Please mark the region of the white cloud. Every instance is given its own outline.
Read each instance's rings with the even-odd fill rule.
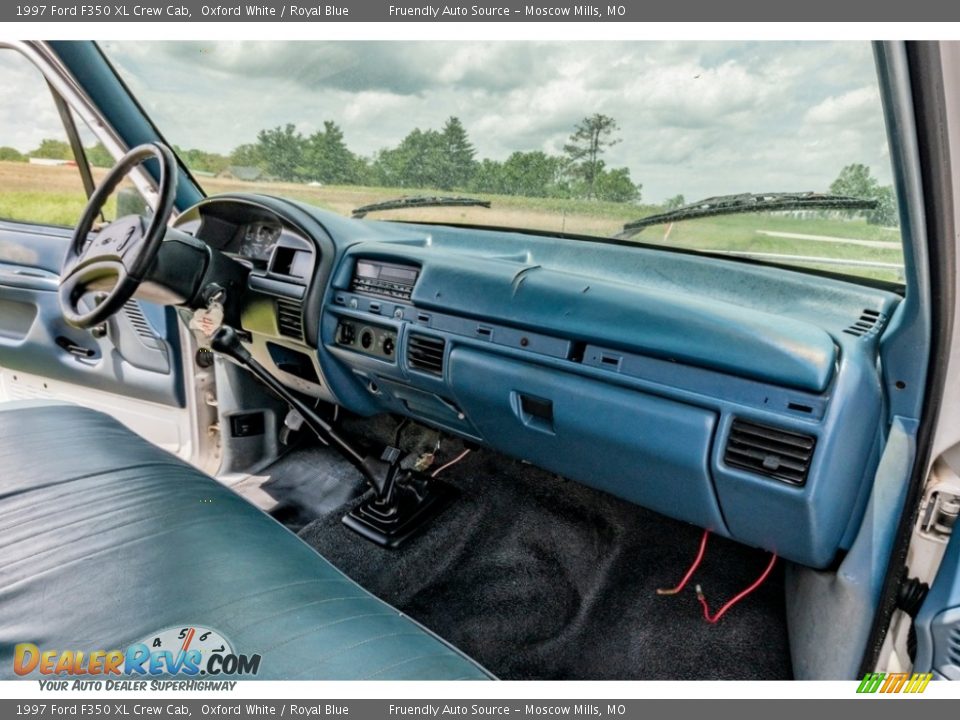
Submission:
[[[879,104],[878,88],[871,86],[853,89],[839,95],[828,97],[809,109],[806,114],[805,119],[808,123],[853,125],[868,119],[874,115]]]
[[[613,167],[627,166],[650,201],[682,193],[688,198],[751,190],[825,189],[845,163],[866,162],[883,182],[889,182],[889,162],[870,46],[864,43],[654,43],[540,43],[528,42],[474,43],[411,42],[109,43],[103,47],[171,143],[223,152],[255,139],[258,130],[291,122],[304,133],[314,132],[328,118],[342,125],[349,146],[364,156],[400,141],[413,127],[438,128],[452,114],[461,118],[481,156],[502,159],[517,149],[560,152],[576,121],[595,111],[617,119],[621,141],[604,158]],[[56,115],[0,102],[0,143],[27,149],[56,129]]]
[[[44,138],[66,139],[52,96],[41,74],[23,57],[11,50],[0,50],[0,103],[0,146],[11,146],[25,153],[35,149]]]

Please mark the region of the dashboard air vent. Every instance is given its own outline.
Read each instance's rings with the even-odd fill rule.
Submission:
[[[276,299],[277,322],[279,331],[281,335],[303,341],[304,338],[303,331],[303,317],[302,304],[298,301],[284,298],[280,299]]]
[[[815,437],[758,424],[735,418],[732,424],[724,455],[724,462],[728,465],[798,485],[805,483],[816,444]]]
[[[845,333],[859,337],[865,335],[882,326],[882,315],[877,311],[869,309],[864,309],[861,314],[858,320],[848,327],[844,329]]]
[[[130,299],[123,305],[123,313],[137,334],[142,338],[146,340],[155,340],[156,337],[154,332],[146,318],[138,301],[134,299]]]
[[[949,634],[947,648],[947,658],[950,663],[954,665],[960,666],[960,625],[954,624],[953,628]]]
[[[443,338],[413,333],[409,337],[407,348],[407,362],[413,368],[439,376],[443,376],[443,370],[445,343]]]

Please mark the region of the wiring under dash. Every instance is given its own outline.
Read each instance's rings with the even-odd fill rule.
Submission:
[[[697,598],[703,610],[704,619],[711,624],[715,624],[733,607],[755,591],[763,584],[772,572],[779,556],[772,552],[768,564],[762,573],[755,581],[724,604],[720,608],[716,613],[711,613],[710,608],[700,583],[695,586]],[[657,594],[663,596],[670,596],[678,594],[685,588],[701,564],[705,555],[710,531],[704,530],[696,557],[691,565],[681,580],[675,587],[657,589]]]
[[[736,595],[724,604],[715,614],[711,614],[707,601],[699,584],[696,587],[697,597],[703,609],[704,618],[708,623],[713,624],[717,623],[730,609],[760,587],[773,570],[778,558],[776,553],[772,553],[768,565],[760,576],[749,586]]]
[[[441,472],[458,463],[466,457],[471,452],[471,448],[467,448],[453,459],[440,467],[431,473],[431,477],[437,477]]]
[[[667,589],[663,588],[656,589],[657,594],[666,596],[678,594],[684,589],[701,563],[705,553],[708,539],[710,534],[710,530],[704,530],[701,540],[697,556],[688,570],[682,579],[675,587]]]

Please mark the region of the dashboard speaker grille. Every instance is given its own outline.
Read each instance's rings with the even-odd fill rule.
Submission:
[[[732,424],[724,455],[724,462],[728,465],[798,485],[805,484],[816,444],[816,437],[771,427],[735,418]]]
[[[445,339],[437,337],[413,333],[409,337],[407,348],[407,362],[413,368],[439,376],[443,376],[443,369],[445,345]]]
[[[298,301],[287,299],[277,299],[276,304],[278,329],[281,335],[303,341],[304,338],[303,331],[303,321],[302,304]]]

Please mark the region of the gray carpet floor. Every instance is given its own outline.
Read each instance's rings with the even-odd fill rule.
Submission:
[[[701,530],[489,451],[475,451],[441,476],[461,491],[461,497],[416,538],[398,550],[385,550],[365,541],[341,524],[341,516],[357,502],[363,487],[355,471],[326,448],[310,447],[290,452],[267,471],[272,479],[262,487],[281,503],[274,514],[355,581],[462,649],[503,679],[788,679],[791,675],[784,611],[782,568],[778,568],[762,587],[713,626],[705,622],[692,585],[701,583],[714,610],[760,574],[768,561],[767,554],[712,536],[702,567],[683,594],[671,597],[656,596],[656,588],[675,585],[697,553]],[[404,444],[424,449],[434,442],[429,433],[413,426],[404,437]],[[382,422],[357,426],[372,440],[388,438],[393,429]],[[439,455],[440,463],[455,456],[463,446],[447,439]]]

